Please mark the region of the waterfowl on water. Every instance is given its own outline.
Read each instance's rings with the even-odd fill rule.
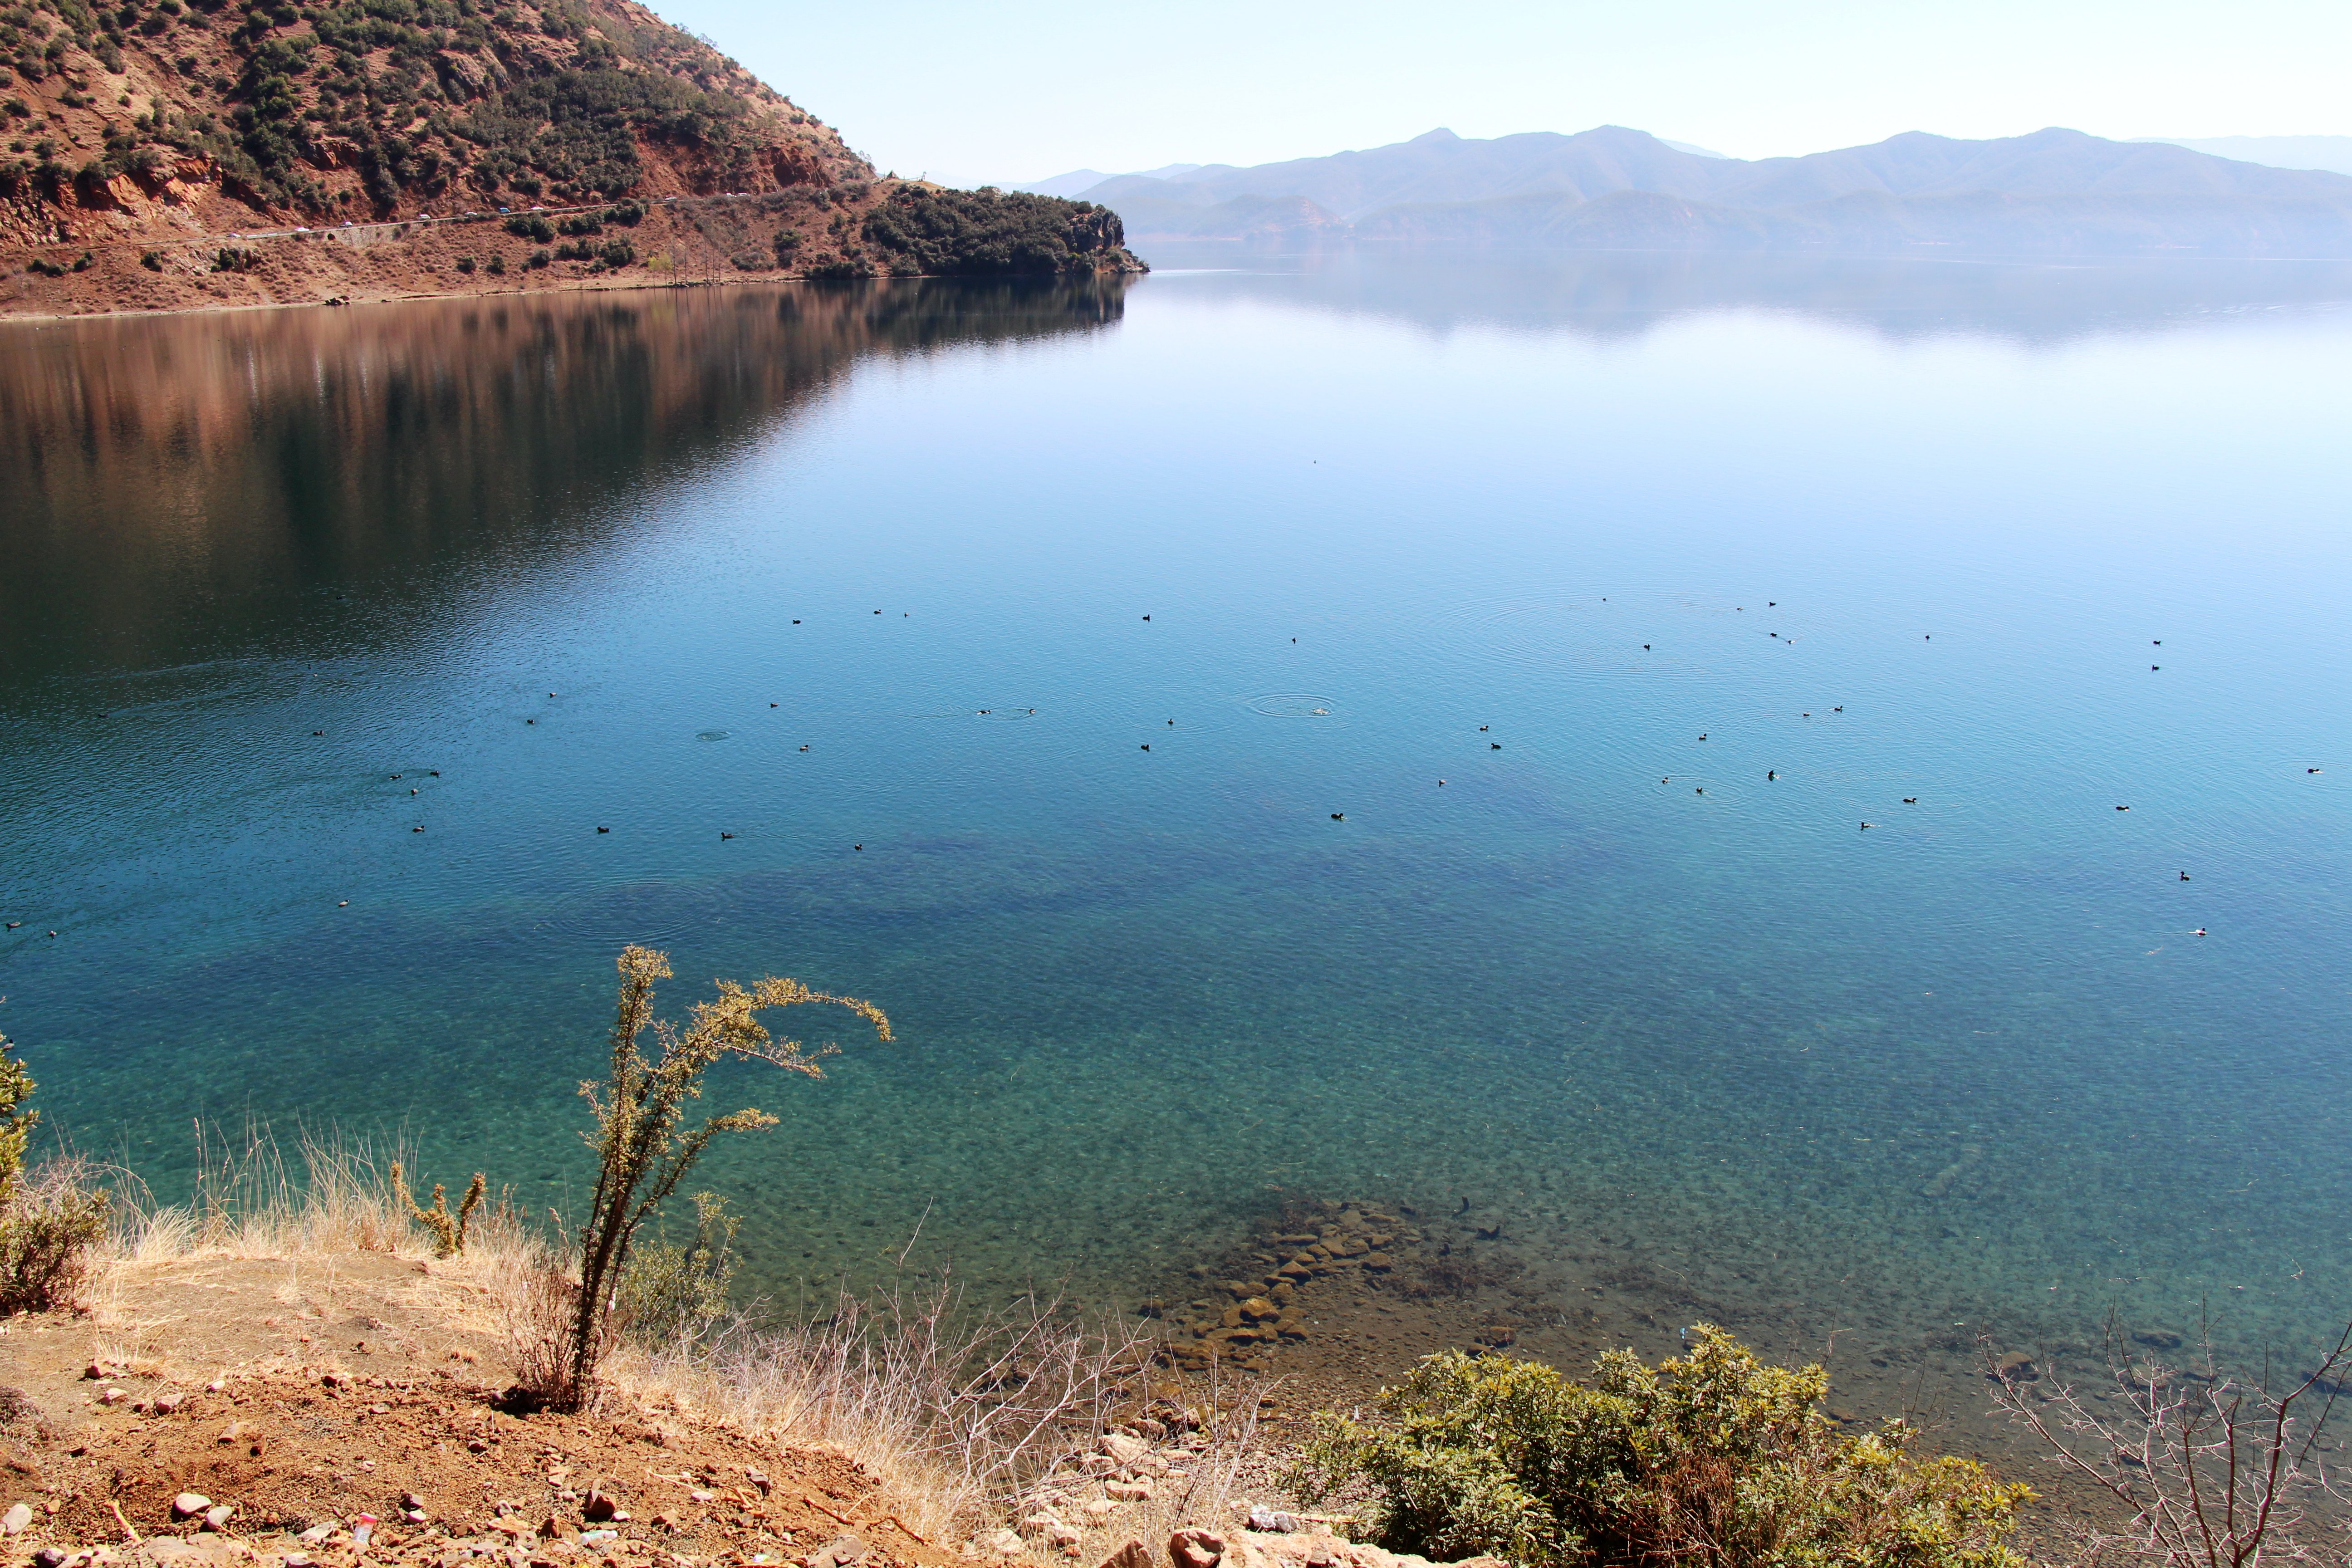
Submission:
[[[430,770],[427,775],[437,778],[441,775],[438,770]]]
[[[1917,804],[1918,797],[1903,797],[1903,804]]]
[[[2205,928],[2197,928],[2191,934],[2198,937],[2203,937],[2208,934]]]
[[[781,705],[776,702],[772,701],[770,704],[771,709],[775,709]]]
[[[323,730],[314,730],[311,734],[315,737],[322,737],[324,733]]]
[[[1490,742],[1490,749],[1500,750],[1501,748],[1498,742]]]
[[[1149,743],[1143,743],[1140,749],[1145,752],[1149,752],[1150,748]]]
[[[731,832],[722,831],[719,835],[722,840],[731,840],[736,835]]]
[[[526,724],[535,724],[535,719],[526,718]]]
[[[2316,767],[2308,767],[2306,770],[2307,774],[2318,774],[2324,771]]]
[[[1777,772],[1773,770],[1768,770],[1768,782],[1774,781],[1777,779]]]
[[[1482,725],[1478,727],[1481,733],[1490,731],[1490,725]]]
[[[412,795],[419,795],[420,791],[418,787],[413,786],[410,792]]]
[[[2179,873],[2179,880],[2185,882],[2191,880],[2189,875],[2184,870]]]
[[[853,845],[853,849],[856,851],[862,851],[862,843]]]
[[[2160,667],[2153,664],[2149,667],[2152,672],[2158,670]]]
[[[1647,651],[1651,650],[1652,645],[1644,644],[1643,646],[1644,650]]]
[[[1343,821],[1345,818],[1343,813],[1335,813],[1330,814],[1331,820],[1336,821]]]
[[[2126,812],[2132,808],[2127,805],[2118,805],[2114,808],[2119,812]]]
[[[803,752],[806,752],[810,751],[811,747],[805,743],[799,747],[799,751]]]
[[[1151,617],[1150,615],[1146,614],[1140,618],[1147,622],[1150,621]]]
[[[339,908],[348,907],[350,900],[340,900],[338,904]]]
[[[425,830],[424,826],[419,825],[412,827],[412,832],[422,834]]]
[[[20,927],[24,923],[21,921],[10,921],[6,923],[5,929],[12,931]]]
[[[1695,794],[1703,795],[1705,792],[1703,786],[1695,788]]]
[[[1832,711],[1839,712],[1843,712],[1843,707],[1841,706],[1833,707]]]
[[[1861,830],[1866,830],[1874,825],[1864,820],[1860,825]]]
[[[610,830],[609,826],[599,826],[596,829],[597,834],[608,834]]]
[[[400,780],[403,776],[401,773],[394,773],[389,777],[394,781]]]

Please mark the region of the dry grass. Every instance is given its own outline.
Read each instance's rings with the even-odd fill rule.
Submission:
[[[699,1335],[656,1347],[625,1342],[604,1369],[611,1398],[793,1447],[835,1449],[859,1462],[897,1505],[901,1521],[931,1541],[956,1541],[1013,1522],[1072,1487],[1096,1483],[1079,1465],[1113,1425],[1144,1414],[1149,1348],[1132,1325],[1115,1317],[1080,1322],[1057,1298],[1032,1297],[990,1312],[971,1308],[950,1281],[837,1300],[829,1313],[799,1322],[747,1311]],[[486,1203],[473,1219],[463,1255],[446,1259],[392,1178],[397,1151],[342,1137],[304,1135],[288,1148],[257,1124],[231,1140],[206,1138],[194,1196],[186,1205],[156,1205],[120,1173],[114,1185],[129,1193],[100,1260],[90,1303],[106,1324],[110,1288],[133,1272],[203,1258],[286,1261],[290,1273],[313,1277],[360,1253],[384,1255],[430,1265],[420,1288],[454,1325],[501,1340],[524,1384],[533,1358],[560,1357],[578,1291],[572,1248],[553,1220],[534,1224],[509,1201]],[[1259,1391],[1253,1385],[1221,1420],[1213,1398],[1193,1452],[1174,1451],[1185,1479],[1108,1522],[1068,1518],[1085,1527],[1086,1549],[1222,1515],[1253,1446]]]
[[[904,1521],[927,1536],[1007,1522],[1045,1477],[1092,1447],[1123,1408],[1139,1407],[1147,1349],[1132,1330],[1114,1317],[1091,1325],[1074,1321],[1059,1300],[1031,1296],[992,1313],[969,1310],[951,1282],[941,1280],[919,1291],[889,1289],[865,1300],[845,1294],[824,1318],[779,1325],[744,1315],[701,1339],[625,1354],[613,1368],[619,1383],[639,1397],[667,1398],[695,1415],[798,1443],[833,1447],[857,1458],[911,1510]]]

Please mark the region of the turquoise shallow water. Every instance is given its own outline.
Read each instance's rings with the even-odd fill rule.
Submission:
[[[2341,369],[2352,346],[2352,279],[2326,269],[1708,267],[1624,258],[1551,267],[1362,262],[1168,268],[1131,287],[755,289],[26,327],[0,331],[0,1025],[34,1063],[54,1126],[179,1191],[199,1116],[405,1131],[435,1177],[481,1169],[540,1204],[581,1191],[574,1081],[597,1068],[619,944],[667,947],[679,1010],[715,975],[781,972],[885,1005],[900,1041],[847,1047],[821,1087],[730,1068],[714,1097],[777,1109],[784,1126],[713,1159],[707,1181],[744,1202],[753,1276],[770,1290],[888,1268],[909,1238],[989,1292],[1064,1277],[1091,1299],[1142,1293],[1288,1194],[1358,1196],[1506,1212],[1527,1249],[1612,1247],[1728,1316],[1916,1347],[1998,1331],[2081,1342],[2105,1312],[2182,1325],[2207,1301],[2232,1343],[2303,1343],[2352,1304],[2347,1232],[2347,498]]]

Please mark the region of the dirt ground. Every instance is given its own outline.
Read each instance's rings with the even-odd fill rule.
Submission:
[[[363,1253],[323,1264],[205,1258],[124,1268],[89,1313],[13,1320],[0,1337],[0,1510],[26,1504],[31,1521],[6,1535],[0,1560],[52,1563],[246,1562],[343,1568],[365,1560],[449,1567],[479,1559],[541,1568],[590,1557],[644,1564],[822,1563],[909,1568],[956,1560],[894,1519],[866,1475],[841,1455],[789,1451],[740,1434],[695,1426],[669,1409],[633,1410],[585,1418],[500,1411],[504,1374],[479,1286],[431,1265]]]

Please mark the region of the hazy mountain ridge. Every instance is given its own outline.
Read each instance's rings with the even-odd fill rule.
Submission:
[[[1867,146],[1754,162],[1682,153],[1645,132],[1609,125],[1570,136],[1542,132],[1470,142],[1441,130],[1391,146],[1244,168],[1213,164],[1176,177],[1113,176],[1081,194],[1116,209],[1137,236],[1196,238],[1350,237],[1582,247],[1744,249],[1927,247],[2103,254],[2181,248],[2239,255],[2352,255],[2352,176],[2237,162],[2166,142],[2117,142],[2056,127],[2020,137],[1973,142],[1912,132]]]
[[[2132,142],[2178,145],[2216,156],[2291,169],[2323,170],[2352,174],[2352,136],[2342,135],[2228,136],[2206,138],[2162,137],[2132,138]]]

